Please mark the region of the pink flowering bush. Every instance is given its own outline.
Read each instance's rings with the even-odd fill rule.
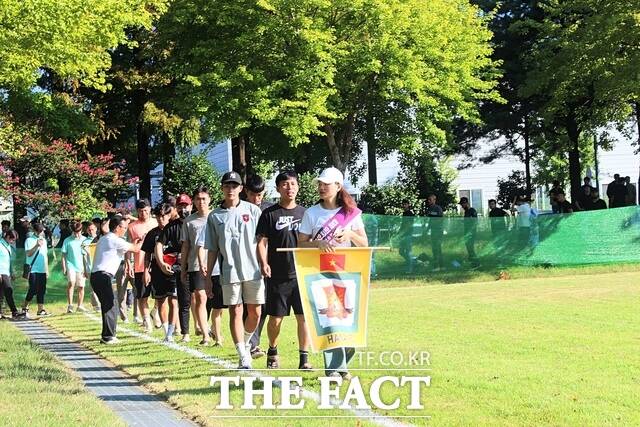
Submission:
[[[88,219],[92,216],[110,210],[113,203],[122,195],[130,192],[132,183],[137,181],[126,174],[124,161],[115,162],[113,154],[83,155],[72,145],[59,139],[47,144],[33,138],[25,138],[12,154],[0,160],[0,187],[5,195],[13,195],[16,203],[32,207],[43,217]]]

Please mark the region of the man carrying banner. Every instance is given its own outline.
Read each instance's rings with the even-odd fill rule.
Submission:
[[[331,167],[324,170],[317,179],[320,202],[308,209],[305,213],[299,230],[298,241],[299,247],[317,247],[323,252],[334,252],[336,247],[349,247],[353,245],[363,247],[368,245],[368,241],[365,231],[360,211],[352,198],[344,187],[344,181],[343,174],[336,168]],[[346,347],[340,347],[323,352],[326,376],[340,376],[347,381],[351,376],[347,369],[348,364],[355,354],[354,348]]]
[[[240,193],[242,189],[242,181],[238,173],[232,171],[224,174],[222,178],[222,188],[224,199],[221,205],[210,213],[206,223],[205,247],[208,251],[207,272],[211,272],[220,252],[222,256],[221,273],[221,283],[224,304],[229,306],[231,334],[240,359],[239,369],[250,369],[252,360],[249,350],[251,338],[257,327],[261,312],[260,305],[265,303],[265,292],[260,269],[257,261],[255,232],[261,213],[260,208],[247,202],[240,200]],[[243,326],[243,302],[247,304],[248,316]],[[209,286],[213,287],[209,274]]]
[[[269,317],[267,328],[269,347],[267,355],[267,368],[274,369],[279,368],[279,358],[277,349],[278,339],[282,322],[284,316],[288,316],[292,307],[296,318],[299,347],[299,369],[311,369],[308,359],[309,347],[309,332],[305,322],[295,269],[294,257],[292,252],[277,252],[276,248],[296,248],[298,242],[297,233],[306,209],[296,204],[296,198],[298,191],[298,175],[292,171],[287,171],[279,174],[276,178],[276,188],[281,197],[278,203],[267,208],[263,212],[258,223],[256,234],[258,241],[258,258],[266,284],[266,313]]]

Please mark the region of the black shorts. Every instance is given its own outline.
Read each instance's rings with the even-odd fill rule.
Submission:
[[[212,292],[213,290],[213,298],[208,299],[207,306],[213,309],[219,309],[228,308],[228,306],[223,304],[222,287],[221,288],[220,276],[216,275],[211,277],[213,285]]]
[[[289,316],[292,307],[295,315],[299,315],[303,314],[303,310],[298,286],[297,279],[280,279],[266,278],[266,302],[265,306],[267,315],[280,317]]]
[[[143,277],[144,273],[140,272],[134,274],[134,279],[135,295],[137,299],[146,298],[151,297],[151,283],[149,286],[145,286],[143,281]]]
[[[175,276],[168,276],[161,272],[157,271],[152,270],[151,277],[151,281],[152,295],[154,299],[160,299],[165,298],[170,296],[175,297],[177,296],[177,284]]]
[[[194,292],[198,290],[204,290],[205,288],[205,279],[200,272],[189,272],[188,274],[189,288],[190,292]]]

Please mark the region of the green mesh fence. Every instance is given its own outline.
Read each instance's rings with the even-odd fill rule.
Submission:
[[[495,218],[470,218],[454,217],[436,218],[363,215],[370,246],[392,246],[392,252],[376,252],[371,272],[379,277],[416,276],[439,270],[444,271],[502,268],[513,266],[568,266],[575,265],[640,262],[640,207],[632,207],[567,214],[545,214],[532,217],[530,227],[519,227],[515,217]]]

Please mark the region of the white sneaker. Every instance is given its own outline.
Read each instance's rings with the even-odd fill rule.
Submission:
[[[252,359],[250,355],[248,354],[244,354],[246,355],[241,356],[239,360],[239,364],[238,369],[252,369]]]
[[[73,309],[73,305],[68,305],[66,313],[67,312],[69,314],[74,312]]]
[[[186,343],[190,342],[190,338],[189,334],[184,334],[182,337],[182,338],[181,342]]]
[[[118,343],[119,341],[117,337],[113,337],[112,339],[106,340],[101,338],[100,343],[108,345],[114,345]]]
[[[140,316],[135,316],[134,318],[134,322],[137,324],[142,324],[143,321]]]
[[[168,343],[173,343],[174,341],[174,339],[172,335],[168,335],[164,338],[163,342]]]
[[[78,306],[76,310],[77,312],[81,312],[84,313],[88,311],[82,306]]]

